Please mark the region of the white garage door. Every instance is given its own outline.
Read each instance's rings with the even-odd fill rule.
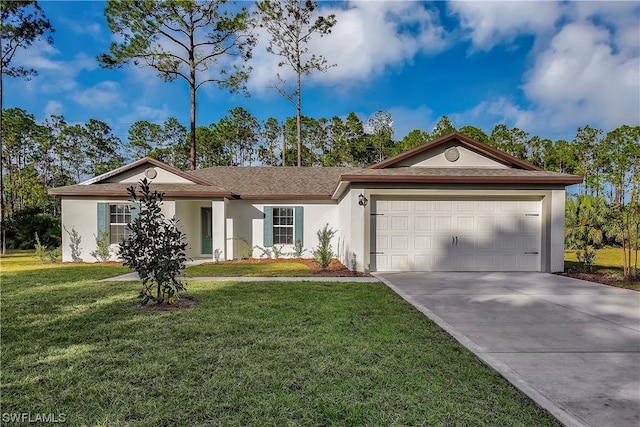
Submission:
[[[371,222],[372,229],[371,258],[374,271],[540,271],[541,234],[541,201],[471,200],[373,200]]]

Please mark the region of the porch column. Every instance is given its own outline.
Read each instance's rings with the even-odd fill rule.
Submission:
[[[221,251],[220,260],[228,259],[226,255],[226,203],[225,199],[220,201],[212,201],[212,228],[213,232],[212,243],[212,247],[214,254],[216,250]]]
[[[560,272],[564,271],[564,266],[565,232],[564,228],[565,222],[565,190],[552,190],[551,195],[551,230],[549,246],[550,258],[549,272]]]

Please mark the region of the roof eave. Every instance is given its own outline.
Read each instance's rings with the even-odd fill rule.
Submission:
[[[368,168],[373,169],[380,169],[388,167],[413,156],[453,140],[458,140],[464,144],[470,146],[494,159],[514,165],[526,170],[537,171],[541,171],[542,169],[509,154],[468,137],[458,132],[454,132],[410,150],[373,165]]]
[[[126,192],[116,191],[101,191],[93,192],[85,190],[64,190],[64,187],[48,189],[48,194],[58,196],[76,196],[99,197],[103,196],[112,197],[130,197]],[[204,191],[200,192],[165,191],[161,191],[165,197],[172,197],[179,198],[194,197],[223,198],[234,199],[239,197],[231,192],[208,192]]]
[[[388,176],[347,175],[342,177],[343,181],[367,183],[430,183],[447,184],[449,183],[456,184],[555,184],[570,185],[582,183],[583,177],[529,177],[497,176],[473,176],[475,177],[464,176]]]
[[[92,185],[104,181],[104,180],[140,166],[146,163],[149,163],[166,171],[188,180],[196,184],[207,186],[212,186],[211,182],[199,178],[193,175],[184,172],[178,169],[150,157],[145,157],[132,163],[120,167],[82,182],[78,185]]]

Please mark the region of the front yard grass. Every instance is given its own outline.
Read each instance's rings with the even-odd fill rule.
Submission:
[[[233,262],[209,263],[187,267],[183,273],[188,277],[238,277],[242,276],[259,277],[307,277],[312,275],[308,266],[302,263],[293,261],[290,262],[284,261],[278,262],[273,262],[269,263],[263,262],[239,261]]]
[[[200,303],[188,310],[158,312],[136,306],[137,282],[100,282],[96,280],[120,273],[121,266],[31,266],[19,268],[20,260],[3,256],[1,294],[0,403],[3,413],[63,413],[68,425],[190,426],[195,425],[398,425],[548,426],[560,424],[439,328],[382,284],[275,282],[250,283],[188,282],[188,294]]]
[[[596,250],[595,264],[593,270],[594,274],[591,279],[585,274],[585,280],[592,280],[601,279],[597,281],[613,286],[640,291],[640,279],[633,280],[622,277],[623,253],[621,248],[605,248]],[[570,270],[574,272],[584,271],[581,263],[577,261],[577,250],[565,250],[565,271]],[[633,268],[635,262],[635,258],[631,264]]]

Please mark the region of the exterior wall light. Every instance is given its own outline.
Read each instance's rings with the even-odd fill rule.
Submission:
[[[368,203],[368,199],[361,193],[358,197],[358,204],[361,206],[366,207]]]

